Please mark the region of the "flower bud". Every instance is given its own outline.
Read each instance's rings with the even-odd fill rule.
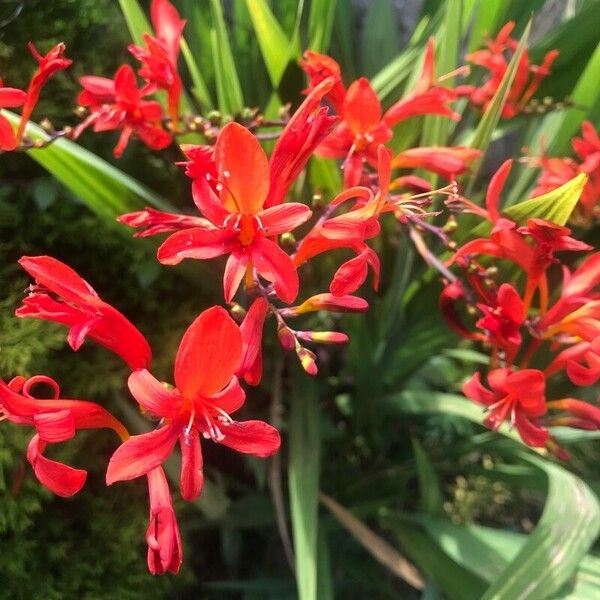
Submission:
[[[319,343],[334,344],[342,344],[346,343],[350,340],[346,334],[339,332],[323,331],[325,332],[307,331],[297,331],[296,335],[298,339]]]
[[[318,368],[316,362],[316,355],[311,351],[298,344],[296,347],[296,353],[300,361],[303,368],[308,375],[315,376],[318,372]]]
[[[369,306],[366,300],[356,296],[346,295],[336,296],[330,293],[321,293],[309,298],[300,305],[284,309],[281,312],[282,316],[297,316],[301,314],[322,310],[333,312],[365,312]]]
[[[278,328],[278,336],[279,342],[282,348],[286,350],[290,350],[294,349],[297,343],[294,333],[291,329],[281,324]]]

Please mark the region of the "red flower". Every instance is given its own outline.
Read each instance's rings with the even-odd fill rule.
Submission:
[[[480,303],[476,306],[483,312],[484,316],[476,322],[476,327],[485,330],[487,339],[492,344],[497,345],[506,351],[506,359],[511,364],[518,351],[522,340],[520,329],[525,319],[524,305],[517,291],[509,284],[501,284],[497,294],[494,306]]]
[[[146,540],[148,545],[147,562],[150,573],[154,575],[161,575],[169,571],[175,574],[179,571],[183,559],[181,538],[167,481],[162,467],[156,467],[147,473],[150,503],[150,511],[149,526],[146,533]]]
[[[537,424],[537,419],[546,413],[545,390],[545,380],[542,372],[534,369],[529,369],[513,372],[509,369],[494,369],[488,373],[488,381],[491,389],[484,387],[481,382],[479,373],[475,373],[463,386],[462,391],[470,399],[486,407],[490,412],[484,422],[489,428],[496,430],[509,417],[511,424],[516,426],[523,441],[530,446],[537,447],[544,447],[548,438],[548,431]]]
[[[182,83],[177,70],[177,64],[180,48],[180,41],[186,21],[181,19],[175,7],[167,0],[153,0],[151,6],[151,19],[156,34],[156,38],[146,33],[142,36],[147,47],[143,48],[131,43],[128,50],[143,64],[138,74],[149,83],[144,89],[142,95],[153,93],[159,89],[166,90],[168,97],[168,107],[173,129],[177,127],[179,116],[179,106],[182,89]]]
[[[586,173],[588,177],[577,206],[576,220],[588,225],[598,210],[598,204],[600,200],[600,138],[593,125],[587,120],[582,125],[582,138],[573,138],[571,143],[574,150],[582,162],[580,163],[571,158],[552,158],[543,156],[538,159],[532,159],[532,163],[542,169],[537,182],[537,186],[533,192],[534,196],[541,195],[553,190],[568,182],[580,173]]]
[[[426,147],[414,148],[403,151],[396,155],[392,161],[391,166],[395,168],[409,169],[422,168],[435,173],[448,180],[453,180],[458,176],[466,172],[470,164],[481,155],[481,151],[465,147]]]
[[[73,438],[79,429],[111,428],[124,440],[129,436],[123,425],[102,407],[94,403],[86,401],[61,399],[59,385],[52,379],[45,376],[37,376],[32,378],[16,377],[7,385],[0,379],[0,420],[6,419],[16,424],[34,427],[36,431],[28,447],[27,457],[39,481],[45,486],[59,496],[67,497],[75,494],[83,487],[87,474],[85,470],[75,468],[46,458],[43,453],[47,445],[66,441]],[[31,394],[32,387],[39,384],[49,385],[52,389],[53,395],[52,399],[37,399]]]
[[[262,297],[256,299],[250,307],[240,326],[240,330],[242,338],[242,359],[239,367],[235,374],[239,377],[244,377],[245,381],[250,385],[258,385],[262,377],[262,353],[261,349],[263,328],[264,322],[267,316],[269,308],[268,302]]]
[[[121,134],[113,152],[115,157],[120,157],[125,149],[132,134],[136,135],[151,148],[157,150],[167,147],[172,141],[171,135],[161,127],[162,109],[158,102],[142,100],[143,91],[138,90],[134,70],[128,65],[123,65],[117,71],[113,80],[101,77],[89,76],[81,78],[80,83],[84,89],[79,96],[78,103],[89,108],[91,113],[74,131],[74,138],[78,137],[84,129],[93,124],[94,131],[99,132],[120,129]]]
[[[182,455],[180,487],[182,496],[189,500],[196,498],[201,492],[203,484],[202,459],[199,434],[239,451],[261,457],[269,456],[279,449],[280,437],[276,429],[262,421],[235,422],[229,415],[244,404],[245,395],[234,373],[238,370],[242,356],[242,337],[238,327],[225,310],[219,307],[212,307],[202,313],[192,324],[183,336],[176,356],[174,374],[175,388],[167,387],[157,380],[145,369],[135,371],[129,378],[129,390],[143,409],[161,420],[161,426],[152,432],[131,437],[116,450],[109,463],[106,478],[109,485],[116,481],[133,479],[148,473],[165,461],[179,439]]]
[[[29,43],[28,47],[33,56],[38,63],[38,68],[31,79],[28,87],[19,125],[16,135],[16,142],[19,143],[23,135],[30,116],[38,101],[42,88],[51,77],[56,73],[67,68],[72,64],[72,60],[68,59],[64,57],[65,46],[64,43],[60,43],[53,47],[45,56],[41,56],[37,51],[32,43]]]
[[[22,90],[14,88],[4,87],[2,80],[0,78],[0,109],[17,107],[23,105],[27,97],[26,93]],[[0,114],[0,150],[9,151],[14,150],[18,144],[11,123],[5,117]]]
[[[437,114],[459,119],[458,115],[446,105],[457,97],[452,90],[435,85],[434,74],[434,42],[430,40],[427,48],[424,66],[420,79],[412,93],[396,103],[384,114],[379,99],[367,79],[363,77],[352,83],[346,91],[341,81],[339,65],[329,57],[312,52],[306,53],[301,65],[310,77],[309,90],[319,83],[325,75],[334,77],[336,82],[326,98],[330,100],[343,119],[317,149],[316,154],[328,158],[344,158],[344,183],[346,188],[359,185],[362,175],[364,161],[375,167],[377,163],[377,149],[379,145],[387,143],[392,137],[392,127],[402,121],[414,116],[426,114]]]
[[[518,43],[510,34],[515,26],[515,22],[509,22],[501,30],[495,39],[487,42],[487,49],[480,50],[467,55],[466,59],[473,64],[483,67],[489,71],[488,77],[480,87],[462,86],[459,91],[468,96],[471,103],[486,110],[499,87],[508,68],[509,62],[516,50]],[[507,119],[513,117],[522,111],[536,92],[544,78],[549,75],[551,66],[559,54],[558,50],[551,50],[545,56],[542,65],[531,65],[528,51],[526,48],[519,62],[515,76],[502,111],[502,117]]]
[[[68,341],[73,350],[78,350],[88,335],[93,339],[118,355],[133,369],[148,367],[151,361],[151,350],[142,333],[123,315],[110,305],[101,300],[93,288],[72,269],[56,259],[46,256],[22,257],[19,261],[20,265],[33,277],[36,283],[30,288],[30,292],[16,312],[17,317],[31,317],[60,323],[69,327]]]

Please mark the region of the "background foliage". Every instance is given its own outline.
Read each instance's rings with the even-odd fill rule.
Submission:
[[[307,380],[292,361],[268,362],[262,387],[251,396],[252,410],[280,420],[287,440],[280,457],[267,464],[229,454],[214,445],[206,449],[207,487],[199,503],[180,508],[186,558],[181,576],[152,579],[144,565],[147,491],[141,481],[105,489],[102,472],[114,440],[98,434],[81,439],[78,457],[89,456],[90,482],[75,500],[56,499],[35,483],[22,457],[26,439],[19,429],[0,426],[0,597],[13,598],[239,597],[244,598],[516,598],[528,588],[530,598],[595,598],[600,592],[600,560],[592,547],[600,520],[595,493],[600,490],[598,442],[588,433],[562,440],[574,457],[567,466],[536,456],[507,432],[496,436],[480,427],[481,412],[459,394],[460,384],[485,357],[462,345],[443,324],[435,306],[440,285],[397,232],[388,232],[381,249],[384,278],[381,295],[370,297],[370,313],[344,318],[352,339],[348,349],[320,356],[321,372],[317,380]],[[532,58],[537,59],[554,46],[562,52],[540,94],[558,101],[570,96],[573,107],[523,116],[498,124],[492,111],[482,118],[470,111],[457,129],[429,118],[404,126],[393,142],[397,150],[421,143],[465,143],[486,151],[479,178],[464,182],[480,197],[488,175],[505,155],[515,155],[525,144],[534,155],[545,135],[549,153],[565,152],[584,118],[600,122],[600,1],[583,0],[558,4],[554,26],[548,29],[549,3],[538,0],[431,0],[424,2],[413,32],[406,38],[390,0],[357,3],[313,0],[181,1],[176,4],[188,20],[184,58],[189,104],[205,112],[216,109],[229,114],[257,105],[273,116],[284,102],[298,103],[304,83],[296,61],[304,47],[332,53],[348,78],[367,74],[387,105],[411,87],[427,37],[437,37],[439,73],[460,65],[463,50],[473,50],[511,18],[521,36],[533,10]],[[107,352],[89,343],[74,357],[57,326],[11,318],[27,282],[14,265],[21,254],[50,254],[69,263],[138,325],[160,351],[157,375],[167,373],[182,331],[200,310],[220,300],[214,263],[165,270],[154,262],[154,244],[135,242],[112,221],[113,214],[148,203],[170,203],[186,210],[190,194],[180,171],[171,164],[178,154],[159,156],[133,144],[114,172],[102,159],[82,153],[75,144],[59,142],[33,159],[50,162],[40,165],[20,155],[3,155],[0,194],[0,375],[47,373],[59,379],[68,395],[102,401],[128,422],[136,419],[122,385],[123,369]],[[77,78],[85,73],[110,75],[127,58],[125,43],[146,29],[143,3],[120,1],[31,0],[0,33],[1,73],[16,86],[26,82],[33,63],[25,60],[25,43],[31,39],[44,48],[65,39],[75,66],[51,84],[38,111],[62,126],[78,89]],[[285,558],[273,502],[278,476],[283,477],[283,505],[293,542],[295,577]],[[336,169],[314,160],[306,181],[295,192],[306,197],[311,183],[327,195],[340,179]],[[527,199],[536,172],[523,164],[510,176],[510,203]],[[407,585],[398,552],[415,563],[427,582],[421,592]],[[112,139],[86,134],[81,144],[101,157],[109,157]],[[597,231],[586,234],[597,245]],[[5,12],[19,3],[2,3]],[[80,186],[84,174],[93,185]]]

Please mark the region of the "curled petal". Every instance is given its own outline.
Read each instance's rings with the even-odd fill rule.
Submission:
[[[308,206],[300,203],[286,203],[273,206],[264,210],[258,215],[263,229],[266,236],[274,236],[292,231],[310,219],[312,212]]]
[[[549,432],[545,429],[529,420],[525,415],[518,411],[515,412],[515,425],[523,441],[528,445],[532,447],[544,447],[549,438]]]
[[[45,442],[54,443],[66,441],[73,438],[76,432],[75,426],[76,424],[72,411],[66,409],[57,411],[34,414],[33,421],[41,440]]]
[[[227,260],[224,272],[223,282],[225,301],[229,303],[232,301],[248,268],[250,258],[249,254],[245,251],[234,250],[230,255]]]
[[[489,219],[494,223],[500,218],[499,206],[500,196],[512,167],[512,160],[510,159],[503,163],[493,176],[490,181],[486,195],[486,207],[489,215]]]
[[[268,303],[264,298],[260,297],[255,300],[249,309],[240,327],[242,338],[243,347],[241,364],[237,372],[237,376],[244,376],[247,382],[253,385],[257,385],[260,381],[260,373],[257,373],[253,368],[260,356],[264,321],[268,313]],[[258,382],[255,377],[250,377],[251,381],[245,376],[250,372],[254,375],[259,375]],[[232,412],[228,410],[225,412]]]
[[[71,497],[81,490],[86,480],[87,474],[85,470],[75,468],[49,459],[43,456],[43,452],[47,443],[41,440],[40,435],[34,435],[28,446],[27,453],[27,460],[31,464],[36,476],[41,483],[57,495],[63,497]]]
[[[260,237],[256,238],[252,246],[252,258],[253,264],[258,274],[265,279],[273,283],[276,294],[284,303],[290,303],[294,301],[297,296],[299,288],[299,281],[296,269],[290,257],[275,243],[265,238]]]
[[[153,415],[162,418],[172,418],[176,416],[181,405],[182,401],[181,395],[175,390],[169,390],[160,382],[146,369],[141,369],[133,372],[128,379],[128,385],[131,393],[141,407]]]

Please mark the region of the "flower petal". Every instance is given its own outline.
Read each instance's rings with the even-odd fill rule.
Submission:
[[[195,429],[187,436],[184,432],[180,437],[180,446],[182,455],[180,477],[180,486],[182,498],[189,501],[193,501],[200,496],[204,484],[203,467],[203,459],[201,449],[199,432]]]
[[[308,206],[300,203],[284,203],[286,204],[275,205],[260,212],[258,216],[262,225],[262,227],[266,236],[275,236],[284,233],[290,232],[310,219],[312,212]]]
[[[229,212],[250,215],[257,214],[262,208],[269,190],[269,164],[265,153],[256,137],[240,124],[233,122],[225,125],[218,136],[215,148],[215,159],[219,181],[223,186],[221,197],[222,203]]]
[[[273,283],[276,294],[282,301],[289,304],[294,301],[297,296],[299,289],[299,281],[296,269],[290,257],[275,243],[262,237],[257,237],[251,247],[253,265],[260,276]]]
[[[41,483],[57,495],[63,497],[71,497],[81,490],[86,481],[87,473],[85,470],[73,468],[69,466],[49,459],[43,456],[46,443],[42,441],[39,435],[34,435],[28,446],[27,453],[27,459],[31,465],[34,471],[36,476]]]
[[[485,387],[481,382],[480,375],[477,371],[462,387],[462,392],[467,398],[485,406],[488,406],[494,403],[497,398],[494,393]]]
[[[184,258],[201,259],[210,259],[230,252],[238,245],[235,237],[230,231],[219,229],[209,230],[198,228],[192,228],[172,234],[159,248],[157,252],[157,258],[162,264],[173,265],[179,264]]]
[[[249,309],[240,327],[243,347],[242,354],[243,358],[237,373],[238,376],[245,376],[247,372],[251,370],[261,352],[262,337],[264,321],[268,313],[268,303],[264,298],[260,297],[255,300]],[[253,382],[256,386],[259,382]],[[227,410],[226,412],[232,412]]]
[[[367,133],[373,129],[380,123],[382,115],[381,105],[377,95],[366,78],[362,77],[349,86],[344,102],[343,115],[344,120],[355,134],[363,134]]]
[[[228,258],[224,272],[223,281],[225,301],[228,303],[232,301],[246,272],[249,261],[249,254],[244,251],[233,251]]]
[[[220,443],[240,452],[250,454],[259,457],[266,457],[276,453],[280,446],[281,441],[279,432],[273,427],[265,422],[257,420],[240,422],[234,422],[221,426],[221,430],[224,436]]]
[[[169,390],[146,369],[141,369],[133,372],[128,379],[128,386],[131,393],[141,407],[155,416],[165,418],[172,418],[177,414],[182,401],[180,394],[175,390]]]
[[[109,462],[106,475],[106,484],[110,485],[117,481],[130,480],[146,474],[163,463],[172,451],[176,443],[182,428],[180,423],[176,421],[151,432],[139,435],[133,436],[119,446],[112,456]]]
[[[34,424],[41,439],[46,442],[53,443],[62,442],[73,438],[76,432],[74,414],[69,410],[60,410],[58,411],[39,413],[33,416],[33,420]]]
[[[239,366],[242,352],[242,340],[239,328],[224,308],[215,306],[202,312],[189,327],[182,338],[175,361],[175,383],[184,398],[194,399],[198,396],[209,398],[220,392],[228,385]]]

